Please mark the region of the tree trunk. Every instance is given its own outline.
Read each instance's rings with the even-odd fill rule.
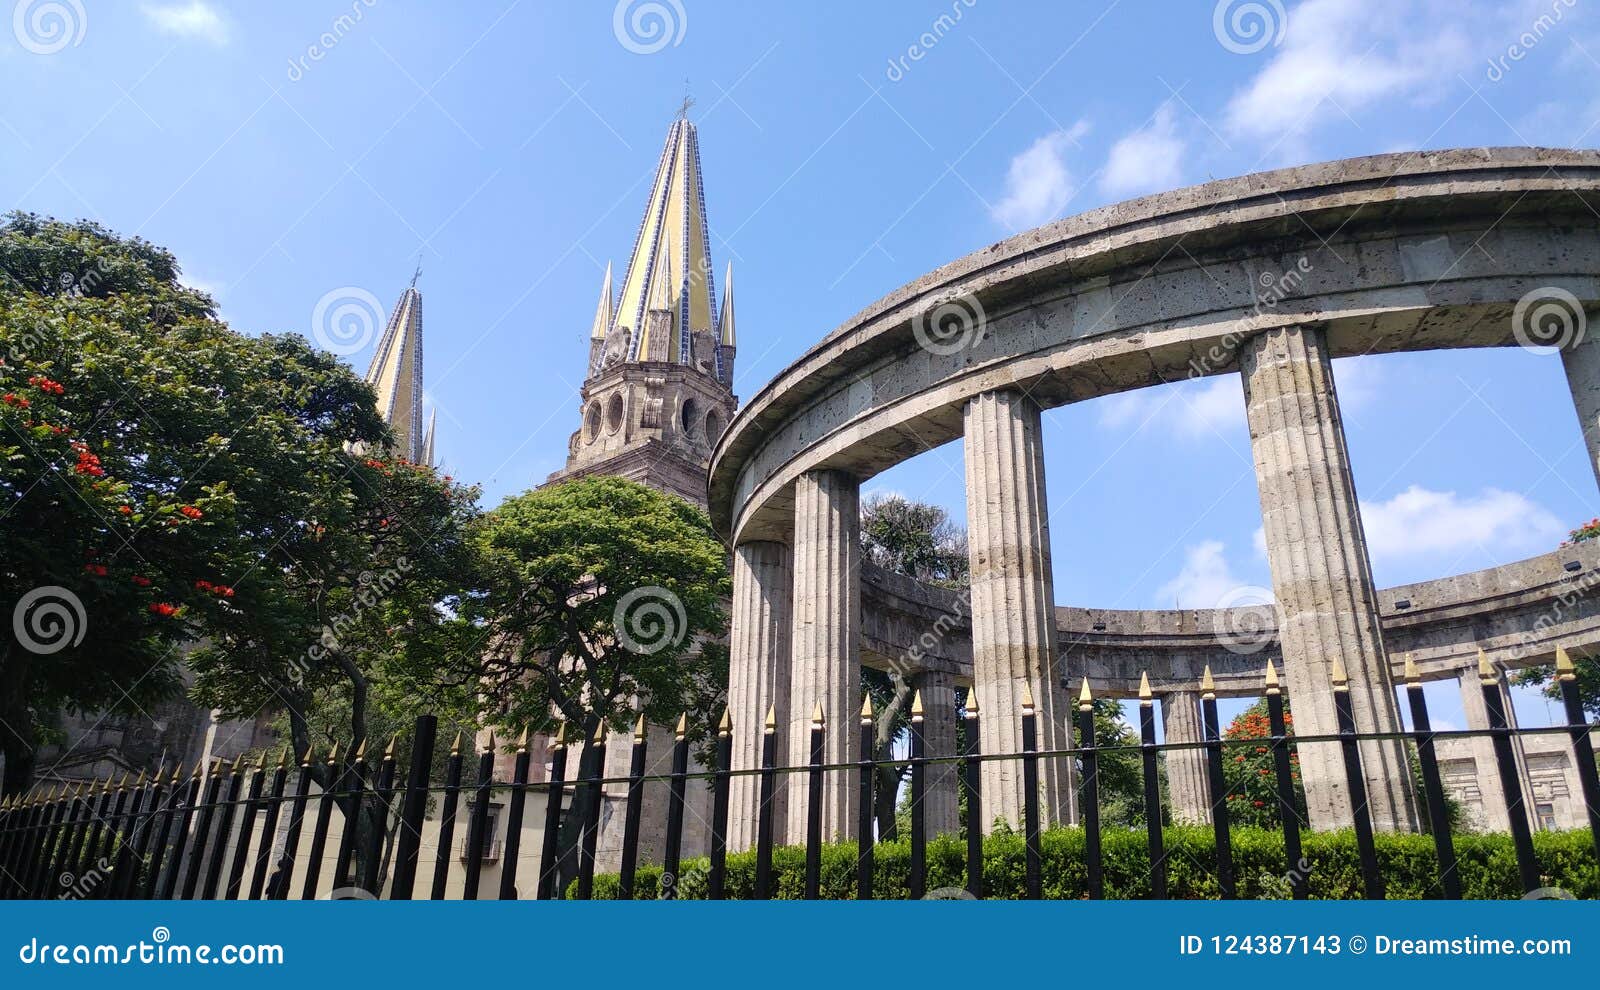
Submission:
[[[577,876],[579,869],[579,847],[585,810],[584,801],[588,794],[587,788],[580,783],[584,780],[602,776],[603,768],[600,762],[602,750],[586,743],[581,752],[577,774],[573,781],[580,786],[575,787],[572,805],[562,818],[556,853],[557,870],[557,884],[554,895],[557,899],[563,898],[567,887]],[[599,725],[598,718],[585,719],[583,740],[592,740]]]
[[[9,647],[0,656],[0,752],[5,758],[3,780],[0,784],[0,796],[20,795],[26,792],[32,783],[37,757],[37,734],[32,710],[28,702],[30,672],[27,660]]]

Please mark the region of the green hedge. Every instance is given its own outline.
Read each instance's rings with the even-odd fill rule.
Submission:
[[[1509,835],[1463,834],[1454,839],[1465,897],[1477,899],[1515,899],[1523,896],[1514,852]],[[1545,882],[1586,900],[1600,897],[1600,874],[1589,830],[1536,833],[1534,843]],[[1218,898],[1213,833],[1206,827],[1171,827],[1165,831],[1169,896],[1177,900]],[[1289,898],[1281,832],[1250,828],[1232,831],[1238,897],[1254,899]],[[1353,832],[1304,834],[1303,853],[1308,862],[1311,897],[1324,899],[1359,899],[1363,892]],[[1432,838],[1426,835],[1379,834],[1376,847],[1389,899],[1412,899],[1428,897],[1438,874]],[[1150,897],[1150,863],[1143,829],[1115,829],[1102,834],[1106,897],[1112,898]],[[1082,899],[1088,895],[1083,830],[1063,827],[1041,835],[1043,894],[1046,899]],[[1025,881],[1025,849],[1020,834],[995,834],[984,840],[984,891],[988,898],[1021,899]],[[908,898],[909,842],[879,843],[875,854],[874,893],[879,900]],[[855,898],[857,846],[846,842],[823,847],[820,888],[825,899]],[[965,886],[965,842],[942,836],[927,845],[927,890]],[[805,856],[800,846],[775,849],[773,857],[776,897],[795,900],[803,895]],[[748,852],[728,856],[726,892],[730,899],[750,899],[754,893],[755,854]],[[679,899],[704,899],[709,861],[701,858],[684,861],[676,885]],[[663,870],[645,865],[636,874],[635,897],[648,900],[660,896]],[[617,875],[595,877],[595,898],[615,899],[618,889]]]

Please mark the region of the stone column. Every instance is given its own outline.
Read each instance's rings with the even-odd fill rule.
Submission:
[[[1165,754],[1171,812],[1175,822],[1195,824],[1209,824],[1211,820],[1209,784],[1205,750],[1197,748],[1190,750],[1168,750]],[[1204,740],[1199,697],[1195,690],[1169,692],[1161,697],[1161,714],[1163,721],[1164,743],[1198,743]]]
[[[957,752],[956,696],[953,676],[944,670],[928,670],[916,675],[915,686],[920,693],[924,708],[923,731],[925,755],[930,758],[956,756]],[[954,763],[928,765],[925,777],[924,810],[928,836],[959,833],[959,766]]]
[[[1022,752],[1021,713],[1025,690],[1031,691],[1037,707],[1039,750],[1068,749],[1074,704],[1059,680],[1040,409],[1019,391],[1008,389],[984,393],[970,400],[965,409],[965,452],[971,594],[974,685],[980,710],[980,746],[984,754],[1012,754]],[[982,763],[985,829],[998,817],[1021,827],[1024,797],[1021,761],[997,760]],[[1070,759],[1040,760],[1041,825],[1076,820]]]
[[[824,763],[837,764],[858,761],[858,716],[862,700],[860,682],[859,485],[854,477],[838,471],[823,470],[804,473],[795,484],[795,536],[793,548],[792,653],[788,726],[788,764],[801,767],[809,762],[812,715],[819,702],[826,720]],[[824,841],[855,837],[857,781],[852,772],[832,772],[825,775],[822,813]],[[804,774],[789,776],[787,836],[798,843],[806,837],[808,794]]]
[[[788,763],[786,720],[789,716],[792,561],[790,547],[776,542],[756,541],[738,545],[733,556],[733,592],[730,637],[729,707],[734,729],[733,770],[759,769],[767,711],[775,706],[778,717],[776,760],[780,765]],[[755,847],[759,818],[759,777],[738,775],[730,780],[729,850],[736,852]],[[775,842],[783,844],[789,775],[779,775],[775,782],[773,806]]]
[[[1241,370],[1271,573],[1278,610],[1283,666],[1297,734],[1330,735],[1337,733],[1331,674],[1333,658],[1341,658],[1348,675],[1352,708],[1358,732],[1397,732],[1401,725],[1378,620],[1376,598],[1325,337],[1320,327],[1298,326],[1265,332],[1250,339],[1241,352]],[[1400,742],[1363,743],[1361,753],[1372,822],[1379,831],[1411,830],[1416,822],[1408,761]],[[1298,746],[1311,823],[1318,830],[1349,827],[1352,814],[1339,746],[1325,743]]]
[[[1590,466],[1600,484],[1600,325],[1590,328],[1579,340],[1560,351],[1571,395],[1582,429]]]

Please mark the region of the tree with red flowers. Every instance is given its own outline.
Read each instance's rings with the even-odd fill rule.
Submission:
[[[380,448],[388,436],[369,387],[339,361],[294,335],[241,336],[218,321],[210,298],[182,286],[174,257],[143,240],[120,238],[90,222],[72,224],[12,213],[0,221],[0,542],[0,618],[12,618],[0,649],[0,733],[8,794],[27,785],[36,752],[60,711],[137,714],[180,690],[183,654],[203,638],[240,665],[296,655],[319,635],[338,584],[359,579],[346,532],[370,533],[375,511],[370,479],[346,450],[352,442]]]
[[[1276,772],[1270,745],[1271,731],[1267,699],[1262,699],[1236,717],[1224,732],[1224,739],[1237,743],[1223,747],[1223,766],[1230,820],[1235,824],[1272,828],[1281,827],[1282,820],[1278,796]],[[1289,756],[1297,810],[1303,823],[1306,819],[1306,807],[1297,754],[1291,745]],[[1294,735],[1293,716],[1285,699],[1285,734],[1290,737]]]

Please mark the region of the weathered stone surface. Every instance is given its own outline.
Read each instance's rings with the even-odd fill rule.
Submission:
[[[1284,671],[1298,735],[1334,735],[1338,731],[1333,700],[1333,665],[1341,660],[1348,675],[1352,711],[1358,732],[1398,732],[1402,727],[1380,630],[1376,598],[1328,352],[1320,329],[1302,326],[1269,331],[1249,339],[1242,353],[1242,376],[1268,555],[1277,607]],[[1415,828],[1415,808],[1405,750],[1399,742],[1366,742],[1361,746],[1368,804],[1374,826],[1383,831]],[[1300,744],[1299,753],[1311,824],[1318,828],[1342,828],[1353,820],[1340,750],[1335,743]]]
[[[1022,752],[1022,702],[1031,693],[1037,707],[1038,750],[1047,751],[1070,749],[1069,725],[1075,709],[1056,669],[1056,640],[1048,517],[1039,407],[1018,391],[1002,390],[976,395],[966,408],[966,476],[972,612],[973,680],[980,710],[981,751],[990,754]],[[981,765],[986,829],[996,817],[1021,825],[1025,795],[1019,761],[990,761]],[[1058,758],[1040,760],[1040,823],[1075,820],[1070,760]]]
[[[824,763],[837,764],[858,760],[857,714],[861,703],[860,672],[859,485],[854,478],[840,471],[811,471],[796,483],[793,556],[794,580],[790,701],[788,717],[788,763],[794,767],[809,764],[812,715],[819,703],[826,721]],[[857,787],[851,774],[837,772],[825,774],[822,807],[824,841],[855,836]],[[808,797],[803,776],[789,775],[787,835],[799,841],[806,833]]]
[[[1165,754],[1171,811],[1174,821],[1197,824],[1209,824],[1211,820],[1210,807],[1211,801],[1205,750],[1196,748],[1184,750],[1169,750]],[[1163,738],[1166,743],[1199,743],[1204,737],[1198,692],[1177,690],[1161,697],[1161,714],[1163,721]]]
[[[917,676],[913,682],[921,695],[924,711],[923,725],[924,753],[927,758],[951,757],[957,755],[957,715],[954,675],[944,670],[928,670]],[[923,806],[928,837],[959,832],[959,767],[954,763],[935,763],[926,767]]]
[[[1594,319],[1577,313],[1574,319],[1581,317],[1575,339],[1561,349],[1561,355],[1572,398],[1582,429],[1590,465],[1600,484],[1600,325],[1585,325],[1594,323]]]
[[[738,545],[733,556],[733,593],[730,646],[729,710],[734,728],[732,769],[744,770],[760,768],[765,719],[770,708],[778,712],[776,762],[787,762],[787,725],[783,720],[789,716],[792,567],[791,549],[784,544],[761,541]],[[752,848],[756,842],[759,810],[759,777],[750,775],[733,777],[730,782],[729,847],[734,852]],[[773,814],[775,842],[783,844],[789,776],[780,774],[774,785]]]

